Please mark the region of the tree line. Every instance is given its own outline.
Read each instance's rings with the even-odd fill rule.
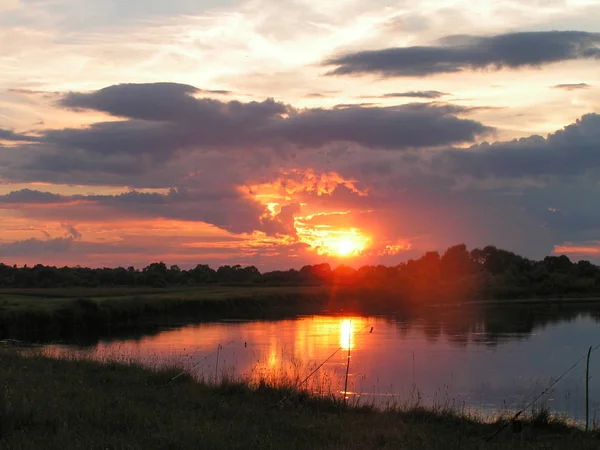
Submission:
[[[420,258],[393,266],[371,265],[356,269],[343,265],[333,268],[328,264],[306,265],[299,270],[273,271],[261,273],[255,266],[224,265],[216,269],[202,263],[186,271],[175,265],[169,266],[162,262],[153,263],[142,269],[117,267],[113,268],[57,267],[40,265],[19,267],[0,263],[0,288],[104,287],[119,286],[145,286],[156,287],[214,285],[255,285],[288,286],[340,285],[357,288],[377,289],[405,297],[439,296],[483,296],[505,298],[516,298],[528,296],[579,296],[600,294],[600,267],[584,260],[573,263],[567,256],[548,256],[539,261],[531,260],[511,252],[491,246],[469,250],[463,243],[449,248],[444,253],[428,252]]]

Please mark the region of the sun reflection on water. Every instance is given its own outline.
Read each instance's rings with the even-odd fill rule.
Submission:
[[[355,346],[352,338],[353,332],[353,325],[351,319],[343,319],[340,324],[340,346],[345,350],[351,349]]]

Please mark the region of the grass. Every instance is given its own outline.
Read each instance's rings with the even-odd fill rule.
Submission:
[[[210,287],[180,290],[132,290],[118,289],[114,291],[77,288],[73,290],[63,289],[42,291],[38,290],[27,291],[13,290],[0,291],[0,338],[13,338],[27,340],[46,340],[76,336],[82,334],[97,335],[122,331],[137,331],[144,332],[166,326],[175,326],[197,321],[230,318],[279,318],[297,314],[308,314],[322,311],[327,299],[326,293],[322,288],[254,287]]]
[[[168,383],[178,370],[150,370],[135,365],[110,362],[103,363],[85,360],[62,360],[36,356],[21,356],[13,351],[0,351],[0,448],[7,450],[45,449],[49,450],[100,449],[366,449],[372,448],[413,450],[482,449],[599,449],[600,441],[597,435],[587,434],[562,422],[554,423],[550,416],[541,416],[535,420],[525,421],[522,433],[514,434],[507,428],[488,444],[484,441],[499,427],[450,410],[429,410],[419,407],[378,411],[370,407],[346,406],[338,398],[316,397],[303,392],[292,395],[278,407],[279,401],[291,392],[289,388],[259,384],[254,386],[225,379],[217,386],[205,384],[184,376]]]

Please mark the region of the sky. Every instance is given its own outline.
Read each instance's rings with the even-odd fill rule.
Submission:
[[[158,261],[181,266],[251,264],[263,270],[296,268],[322,262],[351,265],[394,264],[463,242],[470,248],[493,245],[536,259],[556,253],[600,263],[600,3],[595,0],[428,0],[422,1],[342,0],[0,0],[0,263],[140,267]]]

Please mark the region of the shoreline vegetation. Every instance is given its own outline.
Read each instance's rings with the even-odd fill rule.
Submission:
[[[0,447],[7,450],[46,449],[160,449],[167,448],[190,449],[252,449],[278,448],[295,449],[338,449],[393,448],[433,450],[455,448],[468,449],[599,449],[600,435],[596,429],[588,433],[562,419],[551,416],[546,410],[540,409],[522,420],[520,434],[509,426],[496,435],[491,442],[485,442],[505,423],[506,417],[487,423],[471,414],[444,406],[428,409],[418,405],[392,406],[385,411],[366,405],[346,405],[340,397],[331,395],[317,396],[301,391],[294,392],[290,385],[250,384],[225,378],[217,385],[204,383],[185,375],[172,380],[180,371],[176,368],[151,369],[128,363],[52,358],[34,354],[25,356],[12,349],[0,349],[0,385],[4,386],[0,400]]]
[[[30,267],[11,266],[0,263],[0,289],[99,288],[128,288],[143,292],[147,288],[175,288],[215,286],[253,286],[292,287],[337,286],[359,289],[391,291],[405,302],[433,298],[448,300],[463,298],[482,298],[505,299],[553,297],[600,297],[600,267],[586,260],[573,262],[566,255],[548,256],[538,262],[492,246],[468,250],[464,243],[449,248],[441,255],[436,251],[427,252],[422,257],[392,266],[377,265],[363,266],[357,269],[343,265],[333,268],[327,263],[305,266],[298,270],[275,270],[261,273],[255,266],[225,265],[215,269],[203,263],[187,270],[175,265],[169,267],[163,262],[153,263],[140,270],[134,267],[100,268],[44,266],[40,264]]]
[[[77,289],[72,293],[67,289],[47,290],[27,292],[10,290],[0,290],[0,339],[14,339],[26,341],[45,341],[75,338],[95,340],[100,336],[114,336],[151,333],[157,330],[212,320],[239,319],[278,319],[322,312],[327,302],[326,292],[321,288],[264,288],[252,289],[241,287],[212,287],[180,290],[136,290],[128,295],[126,289],[111,290]]]
[[[93,269],[80,267],[8,266],[0,263],[0,339],[40,340],[67,339],[77,336],[96,337],[126,333],[140,333],[202,321],[228,319],[278,319],[303,315],[348,313],[365,315],[410,314],[417,310],[445,306],[457,306],[471,309],[522,304],[551,304],[556,308],[600,304],[600,268],[588,261],[573,262],[566,256],[549,256],[540,261],[534,261],[492,246],[469,251],[463,244],[449,248],[445,253],[429,252],[420,258],[393,266],[364,266],[357,270],[343,265],[333,269],[327,264],[306,266],[299,270],[260,272],[256,267],[222,266],[216,270],[201,264],[188,270],[155,262],[141,270],[131,267]]]

